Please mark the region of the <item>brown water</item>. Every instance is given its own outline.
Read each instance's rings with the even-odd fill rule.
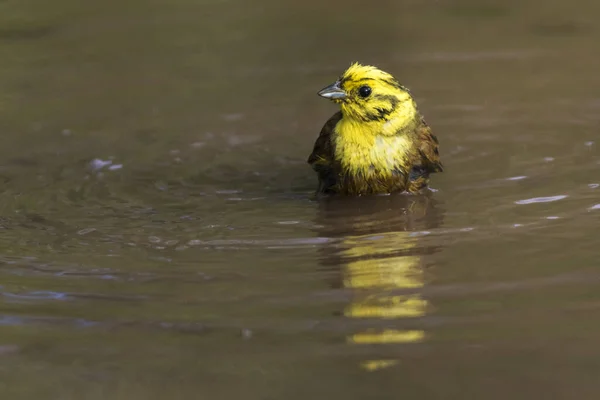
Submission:
[[[600,3],[591,0],[514,2],[463,0],[384,2],[333,1],[327,2],[131,0],[101,2],[6,0],[0,2],[0,295],[0,395],[7,399],[595,399],[600,396],[600,285],[598,225],[600,221],[600,156],[597,145],[600,120]],[[431,197],[392,196],[315,202],[309,199],[317,180],[305,161],[318,131],[336,107],[315,95],[353,60],[380,65],[411,88],[439,139],[446,172],[433,177]]]

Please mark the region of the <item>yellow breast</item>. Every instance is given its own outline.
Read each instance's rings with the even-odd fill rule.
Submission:
[[[344,172],[354,175],[388,177],[392,175],[394,170],[408,170],[410,166],[410,155],[414,145],[409,135],[398,135],[388,136],[373,134],[365,131],[365,126],[352,120],[341,119],[335,129],[335,138],[336,158],[342,166]]]

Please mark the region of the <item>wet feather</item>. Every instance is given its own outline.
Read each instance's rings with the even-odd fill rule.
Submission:
[[[431,173],[442,171],[437,139],[420,113],[410,91],[399,83],[393,76],[375,67],[353,63],[334,84],[318,93],[340,105],[341,110],[333,115],[324,125],[307,160],[316,173],[319,181],[317,193],[336,193],[350,195],[378,194],[404,191],[414,193],[427,188]]]

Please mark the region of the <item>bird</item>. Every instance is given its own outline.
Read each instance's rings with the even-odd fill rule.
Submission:
[[[429,186],[430,174],[444,171],[440,157],[438,140],[421,114],[409,89],[400,84],[392,75],[374,66],[353,62],[335,82],[319,91],[318,95],[339,105],[340,109],[323,126],[307,161],[318,176],[317,195],[339,195],[356,196],[386,194],[397,192],[415,194],[424,192]]]

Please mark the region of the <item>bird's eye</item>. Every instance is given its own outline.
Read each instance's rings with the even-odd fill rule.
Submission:
[[[358,92],[360,96],[360,97],[365,98],[369,96],[371,94],[372,90],[369,86],[365,85],[359,88]]]

